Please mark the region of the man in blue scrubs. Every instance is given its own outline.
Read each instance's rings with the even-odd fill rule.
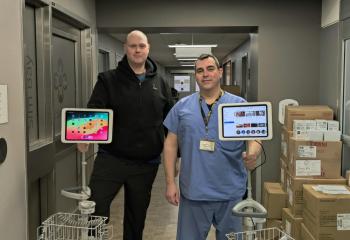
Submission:
[[[164,146],[164,162],[166,177],[166,198],[170,203],[179,207],[177,240],[205,240],[212,224],[216,230],[216,239],[221,240],[227,239],[224,235],[230,232],[237,232],[242,230],[242,219],[232,215],[232,207],[241,200],[245,193],[246,189],[247,175],[246,168],[253,169],[261,150],[260,144],[254,141],[247,141],[249,151],[245,152],[245,141],[219,141],[218,136],[218,105],[222,103],[233,103],[246,102],[243,98],[234,95],[220,90],[220,80],[223,72],[216,57],[208,54],[202,54],[195,63],[195,75],[200,91],[182,99],[174,106],[165,119],[164,124],[169,131]],[[175,182],[175,166],[178,148],[181,152],[180,178],[179,182],[181,194]]]

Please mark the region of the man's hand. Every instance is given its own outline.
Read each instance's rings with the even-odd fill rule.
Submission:
[[[254,169],[256,165],[257,155],[255,154],[251,154],[244,152],[242,154],[243,160],[245,165],[248,170],[252,170]]]
[[[88,151],[89,147],[89,144],[87,143],[78,143],[77,145],[77,149],[81,152],[83,153]]]
[[[166,189],[166,198],[168,202],[176,206],[180,205],[179,204],[179,191],[175,183],[170,183],[172,184],[167,184]]]

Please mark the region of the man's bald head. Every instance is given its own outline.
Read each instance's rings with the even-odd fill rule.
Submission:
[[[135,69],[138,68],[144,69],[145,67],[145,63],[147,59],[149,52],[150,46],[148,42],[147,36],[142,32],[138,30],[132,30],[127,36],[126,41],[124,45],[124,50],[127,57],[128,62],[132,69],[136,72],[141,71]]]
[[[145,39],[148,44],[148,39],[147,37],[142,31],[138,30],[135,30],[131,31],[131,32],[127,34],[126,41],[127,44],[130,40],[130,39],[135,37],[137,38],[141,38]]]

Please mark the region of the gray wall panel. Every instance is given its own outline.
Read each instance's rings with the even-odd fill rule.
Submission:
[[[321,104],[329,105],[336,113],[336,118],[340,117],[339,116],[339,105],[340,77],[339,66],[341,60],[339,51],[340,47],[339,38],[339,22],[321,30],[320,47],[320,94],[319,98]]]

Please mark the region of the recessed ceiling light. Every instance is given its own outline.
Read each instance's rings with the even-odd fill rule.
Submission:
[[[219,45],[215,44],[206,44],[200,45],[202,44],[192,45],[180,44],[177,44],[173,45],[168,45],[169,48],[203,48],[216,47]]]

